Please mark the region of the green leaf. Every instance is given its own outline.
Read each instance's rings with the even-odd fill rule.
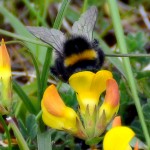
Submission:
[[[65,14],[67,8],[70,2],[70,0],[63,0],[61,7],[58,13],[54,23],[53,28],[58,29],[60,29],[61,24]]]
[[[146,44],[147,40],[145,34],[143,32],[139,32],[135,34],[128,34],[126,37],[126,41],[129,52],[134,52],[138,50],[138,52],[143,52],[145,44]]]
[[[93,138],[86,140],[86,144],[89,145],[97,145],[101,140],[102,142],[103,137],[96,137],[94,138]]]
[[[35,108],[31,102],[31,100],[29,98],[19,85],[14,81],[13,82],[13,88],[15,91],[19,96],[26,107],[30,113],[36,114],[37,112]]]
[[[5,130],[7,136],[8,142],[8,150],[12,150],[11,139],[9,131],[6,123],[1,114],[0,115],[0,122],[2,126]]]
[[[23,121],[19,119],[18,122],[19,128],[22,135],[26,140],[28,137],[28,132],[26,126],[23,122]]]
[[[12,119],[10,121],[9,119],[9,124],[14,133],[18,143],[20,150],[29,150],[28,146],[22,135],[16,125]]]
[[[39,150],[52,150],[51,135],[50,131],[46,131],[43,133],[38,133],[37,137],[38,149]]]
[[[38,129],[38,126],[34,115],[28,115],[26,119],[26,125],[28,133],[28,138],[29,136],[32,141],[35,137],[36,137]]]
[[[41,75],[41,93],[43,94],[44,91],[47,85],[48,75],[50,71],[49,70],[50,65],[52,56],[52,48],[48,48],[47,50],[46,57],[44,62],[43,69]]]
[[[31,57],[36,71],[37,85],[37,90],[38,100],[38,104],[39,106],[38,107],[40,108],[40,104],[42,96],[41,83],[40,77],[40,73],[39,69],[38,64],[33,54],[29,51],[28,52],[28,53]]]

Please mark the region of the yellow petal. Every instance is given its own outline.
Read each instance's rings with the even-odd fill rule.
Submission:
[[[82,71],[84,72],[79,72],[74,74],[69,78],[69,82],[70,86],[74,89],[77,94],[77,99],[80,107],[80,111],[83,113],[85,113],[87,105],[91,106],[89,107],[93,107],[95,106],[97,102],[95,102],[95,100],[98,101],[94,98],[93,94],[94,93],[90,91],[92,82],[95,75],[93,72],[87,71]]]
[[[77,132],[77,128],[76,123],[77,115],[74,111],[74,110],[70,108],[66,108],[65,110],[67,114],[66,116],[62,117],[58,117],[53,115],[49,113],[43,105],[43,102],[42,105],[42,113],[43,111],[42,118],[44,123],[48,126],[55,129],[62,130],[67,130],[73,133],[74,134],[78,133]]]
[[[100,71],[98,71],[95,75],[94,73],[89,71],[85,71],[73,74],[69,79],[69,83],[72,88],[76,91],[81,113],[85,113],[87,106],[89,107],[90,113],[92,113],[96,105],[97,106],[98,104],[100,95],[106,88],[106,81],[111,78],[112,78],[112,76],[111,72],[104,70]]]
[[[130,140],[134,137],[135,134],[130,128],[122,126],[118,126],[120,127],[115,127],[109,130],[106,134],[104,138],[103,144],[104,150],[129,150],[129,144]]]
[[[107,85],[105,98],[103,104],[101,106],[99,111],[100,115],[100,117],[103,113],[104,111],[107,119],[106,123],[107,122],[108,124],[110,120],[111,120],[115,113],[117,113],[117,112],[119,108],[119,99],[120,101],[119,91],[117,83],[114,79],[110,79],[107,81]]]
[[[100,94],[106,90],[106,83],[108,79],[112,79],[113,77],[111,72],[106,70],[100,70],[102,71],[98,71],[95,75],[93,79],[92,84],[90,88],[90,89],[93,93],[94,91],[95,97],[99,98]]]
[[[57,117],[49,113],[45,107],[43,103],[43,100],[41,104],[42,110],[42,118],[44,123],[48,126],[55,129],[63,130],[64,124],[64,119],[60,117]]]
[[[73,109],[66,106],[60,97],[55,86],[53,85],[51,85],[45,90],[41,104],[43,115],[42,113],[42,118],[45,124],[55,129],[64,130],[68,130],[73,133],[76,134],[77,130],[76,121],[77,117],[78,117],[76,113]]]
[[[82,71],[84,72],[79,72],[72,75],[69,79],[69,83],[72,88],[78,93],[82,93],[82,92],[84,93],[85,91],[89,91],[92,83],[93,78],[95,74],[93,72],[87,71]]]

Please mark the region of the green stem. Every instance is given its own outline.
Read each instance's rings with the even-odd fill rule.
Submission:
[[[122,54],[118,53],[114,54],[105,53],[105,56],[108,57],[150,57],[150,54],[139,54],[141,53],[137,54],[128,54],[130,53],[126,54]],[[7,44],[16,44],[17,43],[22,45],[26,47],[26,45],[21,41],[18,40],[14,41],[9,41],[4,43]],[[34,39],[32,43],[32,41],[29,42],[31,43],[38,44],[36,45],[41,45],[41,43],[37,43],[37,40],[36,43],[35,43]],[[45,47],[49,47],[49,45],[44,45]]]
[[[9,131],[7,127],[7,123],[6,125],[5,121],[1,115],[0,116],[0,121],[5,130],[8,140],[8,149],[11,150],[12,148],[11,143],[11,139]]]
[[[22,36],[9,32],[5,30],[0,29],[0,34],[11,37],[18,39],[18,40],[22,40],[27,42],[36,44],[47,47],[51,47],[49,45],[45,43],[40,41],[41,40],[34,40],[30,38]]]
[[[10,128],[12,129],[15,135],[15,136],[17,139],[19,147],[21,150],[29,150],[28,146],[26,142],[23,137],[18,128],[10,116],[9,118],[8,116],[7,120],[9,123]]]
[[[105,54],[106,57],[150,57],[150,54]]]
[[[37,121],[41,118],[42,114],[42,109],[36,116],[36,121]]]
[[[37,88],[38,92],[37,90],[38,102],[38,111],[40,108],[40,104],[42,96],[41,84],[40,79],[40,73],[39,69],[38,64],[33,54],[33,52],[32,54],[29,50],[27,51],[31,57],[36,71],[37,84]]]
[[[13,81],[13,88],[18,95],[21,99],[24,104],[30,113],[36,114],[37,112],[37,111],[34,106],[31,102],[30,98],[25,94],[27,93],[25,93],[17,82]]]
[[[46,53],[46,57],[44,63],[42,72],[41,77],[41,92],[43,96],[43,93],[47,85],[48,76],[49,72],[49,69],[51,61],[52,49],[50,48],[48,48]]]
[[[82,13],[83,11],[84,13],[87,9],[88,4],[88,0],[84,0],[83,9]]]
[[[66,11],[70,2],[70,0],[63,0],[61,7],[58,14],[57,15],[54,23],[53,28],[58,29],[60,29],[62,22],[63,19]]]
[[[137,90],[137,89],[134,78],[133,73],[131,67],[129,58],[122,58],[124,67],[126,73],[126,77],[131,90],[136,107],[138,114],[142,127],[143,131],[146,141],[147,144],[150,149],[150,139],[148,131],[148,129],[145,122],[144,117],[142,110],[142,109],[138,95]],[[126,54],[128,53],[127,48],[123,31],[121,24],[121,22],[118,8],[116,0],[107,0],[109,5],[111,17],[112,17],[112,20],[115,31],[115,33],[117,40],[120,51],[122,54]]]

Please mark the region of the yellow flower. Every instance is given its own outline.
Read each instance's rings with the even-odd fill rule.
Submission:
[[[69,83],[71,87],[75,90],[80,110],[79,108],[80,115],[82,119],[83,125],[88,138],[87,137],[88,140],[99,136],[103,133],[109,122],[110,122],[117,112],[119,108],[119,99],[120,101],[119,91],[117,83],[113,78],[112,73],[106,70],[102,70],[95,73],[88,71],[84,71],[73,74],[69,79]],[[101,106],[99,106],[99,102],[100,96],[106,89],[106,94]]]
[[[70,86],[74,89],[77,94],[77,99],[79,103],[80,108],[80,112],[83,114],[85,114],[88,106],[90,113],[91,114],[92,114],[96,106],[98,105],[100,96],[102,92],[104,92],[106,89],[106,84],[107,80],[112,78],[112,73],[106,70],[100,70],[102,71],[98,71],[96,74],[92,72],[88,71],[79,72],[74,74],[69,78],[69,82]]]
[[[0,109],[1,113],[5,113],[3,112],[3,108],[5,108],[10,109],[11,101],[11,67],[9,55],[3,39],[2,40],[0,48],[0,93],[1,91],[0,96],[1,94],[0,102],[1,104]]]
[[[75,111],[71,108],[66,106],[60,97],[55,86],[54,85],[50,85],[45,91],[42,100],[41,105],[43,114],[42,115],[43,120],[46,125],[55,129],[62,130],[68,130],[66,131],[73,133],[71,134],[76,134],[78,130],[77,127],[77,122],[76,122],[78,117]]]
[[[104,150],[132,150],[132,148],[130,147],[129,143],[131,140],[135,135],[135,134],[130,128],[123,126],[121,126],[121,121],[120,117],[116,117],[113,122],[113,128],[110,129],[106,134],[104,138],[103,144]]]

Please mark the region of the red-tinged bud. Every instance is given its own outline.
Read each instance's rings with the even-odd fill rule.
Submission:
[[[0,106],[1,104],[0,109],[1,107],[0,112],[3,114],[5,114],[7,110],[10,110],[12,98],[12,96],[11,91],[12,93],[11,84],[11,67],[9,53],[8,55],[7,49],[5,45],[3,38],[1,43],[0,50],[0,93],[1,91],[0,96]]]

